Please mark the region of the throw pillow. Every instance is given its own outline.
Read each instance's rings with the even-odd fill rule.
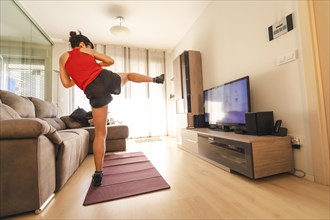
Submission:
[[[72,129],[79,128],[83,127],[82,124],[81,124],[75,120],[71,118],[68,116],[63,116],[59,118],[65,123],[65,124],[68,128]]]
[[[0,121],[5,120],[15,119],[19,119],[21,118],[19,114],[13,109],[9,106],[4,104],[0,104]]]
[[[75,120],[84,126],[89,126],[88,120],[91,119],[91,115],[90,112],[86,112],[83,108],[78,107],[77,109],[73,111],[71,115],[69,117]]]

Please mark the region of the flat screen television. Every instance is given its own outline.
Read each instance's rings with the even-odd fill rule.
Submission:
[[[204,91],[204,98],[205,120],[206,124],[211,128],[215,128],[222,129],[226,130],[233,126],[238,125],[245,125],[245,113],[249,112],[251,111],[250,96],[249,75],[244,77],[212,88],[211,88]]]

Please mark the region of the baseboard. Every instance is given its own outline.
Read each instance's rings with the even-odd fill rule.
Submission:
[[[315,182],[315,179],[313,175],[309,175],[305,174],[307,175],[303,178],[308,180],[314,182]]]

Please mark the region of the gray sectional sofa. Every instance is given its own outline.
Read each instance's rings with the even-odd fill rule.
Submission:
[[[68,116],[57,118],[57,108],[54,104],[36,98],[19,96],[4,90],[0,90],[0,203],[0,217],[17,214],[30,211],[39,210],[54,193],[60,190],[74,173],[89,153],[93,153],[92,146],[94,135],[94,127],[83,127]],[[128,127],[125,125],[107,125],[108,133],[106,140],[106,151],[126,151],[126,139],[128,136]]]

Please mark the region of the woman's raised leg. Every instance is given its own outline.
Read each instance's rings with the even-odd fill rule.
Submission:
[[[134,83],[150,82],[163,83],[164,81],[164,74],[163,74],[159,76],[154,78],[149,76],[144,75],[137,73],[118,73],[121,78],[121,86],[123,86],[129,81],[136,82]]]

